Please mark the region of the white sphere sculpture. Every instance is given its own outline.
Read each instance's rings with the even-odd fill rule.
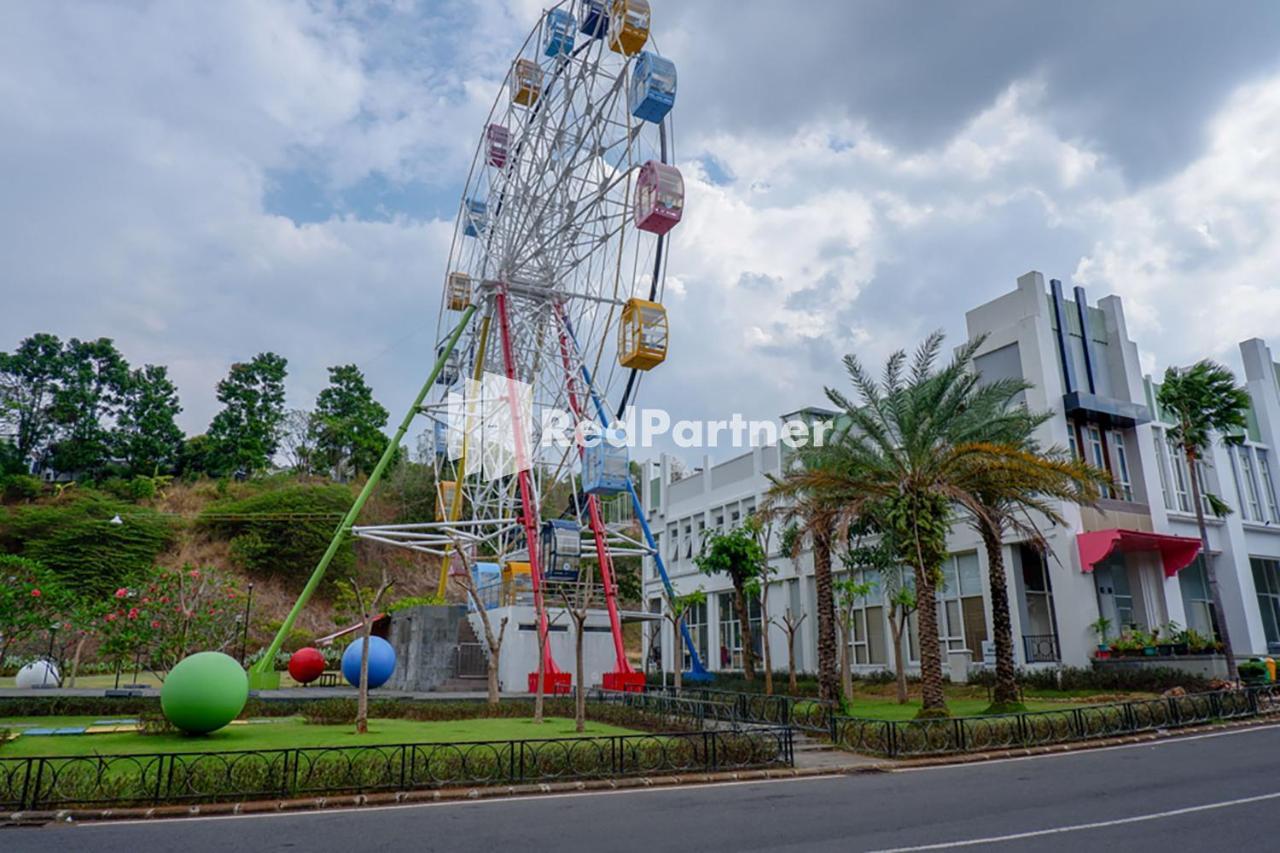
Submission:
[[[56,665],[49,661],[43,660],[37,660],[21,668],[16,675],[15,682],[17,688],[56,687],[60,684],[60,675]]]

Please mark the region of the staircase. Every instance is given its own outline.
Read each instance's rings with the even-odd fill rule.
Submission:
[[[486,644],[477,636],[469,618],[463,618],[459,624],[455,648],[453,675],[437,688],[435,692],[474,692],[487,690],[487,671],[488,649]]]

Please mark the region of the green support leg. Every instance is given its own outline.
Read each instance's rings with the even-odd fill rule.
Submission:
[[[261,660],[252,667],[250,673],[250,686],[259,689],[277,686],[279,679],[274,667],[275,657],[298,617],[323,578],[329,565],[350,532],[365,504],[397,451],[415,416],[476,310],[476,305],[469,305],[459,323],[450,335],[430,374],[415,400],[353,504],[339,525],[328,547]]]

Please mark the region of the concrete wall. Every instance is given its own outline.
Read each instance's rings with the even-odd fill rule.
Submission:
[[[466,607],[459,605],[425,605],[396,612],[392,615],[389,640],[396,652],[397,658],[396,670],[386,687],[395,690],[422,691],[435,690],[452,676],[459,626],[466,613]]]
[[[528,685],[528,674],[536,672],[538,660],[537,623],[535,609],[530,604],[489,609],[487,613],[493,630],[497,633],[504,617],[508,620],[499,663],[499,677],[501,690],[524,693]],[[602,684],[603,674],[615,669],[615,656],[607,611],[593,609],[588,615],[584,637],[584,658],[585,680],[588,687]],[[547,611],[553,625],[549,637],[551,652],[556,664],[562,671],[574,672],[576,665],[574,626],[567,613],[561,609],[549,607]],[[484,630],[478,613],[471,613],[469,617],[477,636],[483,638]]]

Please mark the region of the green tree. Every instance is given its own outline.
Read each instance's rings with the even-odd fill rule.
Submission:
[[[329,367],[330,384],[318,394],[313,420],[316,452],[320,459],[337,474],[339,479],[346,479],[345,473],[359,474],[371,471],[382,455],[388,439],[382,431],[388,420],[388,411],[375,400],[362,374],[354,364]]]
[[[674,686],[678,691],[682,688],[683,652],[683,638],[681,626],[685,617],[691,608],[705,604],[707,594],[699,588],[686,594],[666,595],[667,609],[665,615],[672,626],[675,647],[673,656]]]
[[[840,667],[842,694],[844,702],[848,703],[853,701],[853,692],[851,650],[854,628],[854,612],[859,604],[863,602],[873,589],[873,584],[850,577],[846,577],[834,583],[837,611],[837,623],[840,630]]]
[[[1227,659],[1228,671],[1234,675],[1236,666],[1214,561],[1209,556],[1210,548],[1200,486],[1199,471],[1216,433],[1231,442],[1233,436],[1247,427],[1247,414],[1250,404],[1248,392],[1236,384],[1235,376],[1229,369],[1210,360],[1201,360],[1189,368],[1168,368],[1157,396],[1157,402],[1164,415],[1174,421],[1168,432],[1170,441],[1184,454],[1190,475],[1192,498],[1201,540],[1201,552],[1211,596],[1214,616]],[[1218,516],[1230,513],[1229,507],[1215,495],[1207,494],[1202,497]]]
[[[747,587],[759,574],[761,565],[766,559],[764,552],[752,531],[746,525],[723,533],[715,533],[705,538],[700,552],[693,560],[703,574],[710,575],[724,574],[729,577],[734,591],[734,603],[740,627],[744,677],[748,681],[753,681],[755,676],[755,656],[748,607]]]
[[[860,519],[851,524],[848,533],[848,548],[842,559],[845,566],[850,572],[861,571],[864,578],[874,578],[874,586],[878,587],[889,621],[892,638],[898,703],[905,704],[908,700],[907,678],[904,643],[908,621],[916,606],[914,587],[910,573],[904,569],[899,556],[900,549],[886,529],[878,522],[874,506]]]
[[[115,443],[119,454],[133,476],[170,472],[176,469],[183,449],[184,435],[174,420],[181,410],[177,389],[163,366],[147,365],[130,373],[117,424]]]
[[[223,407],[212,420],[208,433],[212,448],[209,473],[219,476],[250,476],[268,467],[277,449],[280,431],[285,415],[285,379],[287,375],[287,359],[273,353],[259,353],[250,362],[232,364],[228,376],[217,385],[217,398]]]
[[[57,429],[52,455],[52,465],[60,471],[96,479],[105,473],[112,460],[112,435],[109,425],[119,414],[130,375],[128,364],[110,339],[100,338],[91,342],[72,338],[67,345],[63,356],[64,370],[61,384],[54,393],[52,410]]]
[[[991,438],[1009,434],[1008,419],[1024,420],[1026,411],[1007,411],[1004,404],[1022,380],[1002,380],[985,384],[973,368],[973,356],[984,340],[980,337],[961,346],[946,366],[936,367],[944,336],[939,332],[927,337],[911,359],[901,350],[890,356],[880,380],[875,379],[852,354],[845,357],[845,367],[857,396],[856,402],[835,389],[826,389],[829,400],[841,410],[840,424],[823,446],[800,449],[800,463],[780,481],[779,497],[801,494],[823,506],[845,527],[873,513],[884,532],[891,535],[900,559],[914,569],[916,599],[927,604],[917,609],[921,667],[922,717],[947,715],[936,608],[932,606],[947,553],[946,541],[955,508],[978,515],[985,513],[977,491],[983,470],[1005,467],[1023,451]]]
[[[39,333],[22,341],[13,353],[0,353],[0,424],[5,424],[16,437],[15,444],[18,458],[24,463],[28,461],[42,463],[54,430],[53,402],[64,372],[63,345],[59,338],[47,333]]]
[[[202,474],[210,474],[214,465],[214,444],[207,434],[199,434],[185,439],[180,447],[176,464],[176,475],[192,481]]]
[[[47,630],[55,620],[66,596],[66,588],[61,584],[57,575],[37,561],[13,555],[0,555],[0,668],[11,653],[33,637]]]

